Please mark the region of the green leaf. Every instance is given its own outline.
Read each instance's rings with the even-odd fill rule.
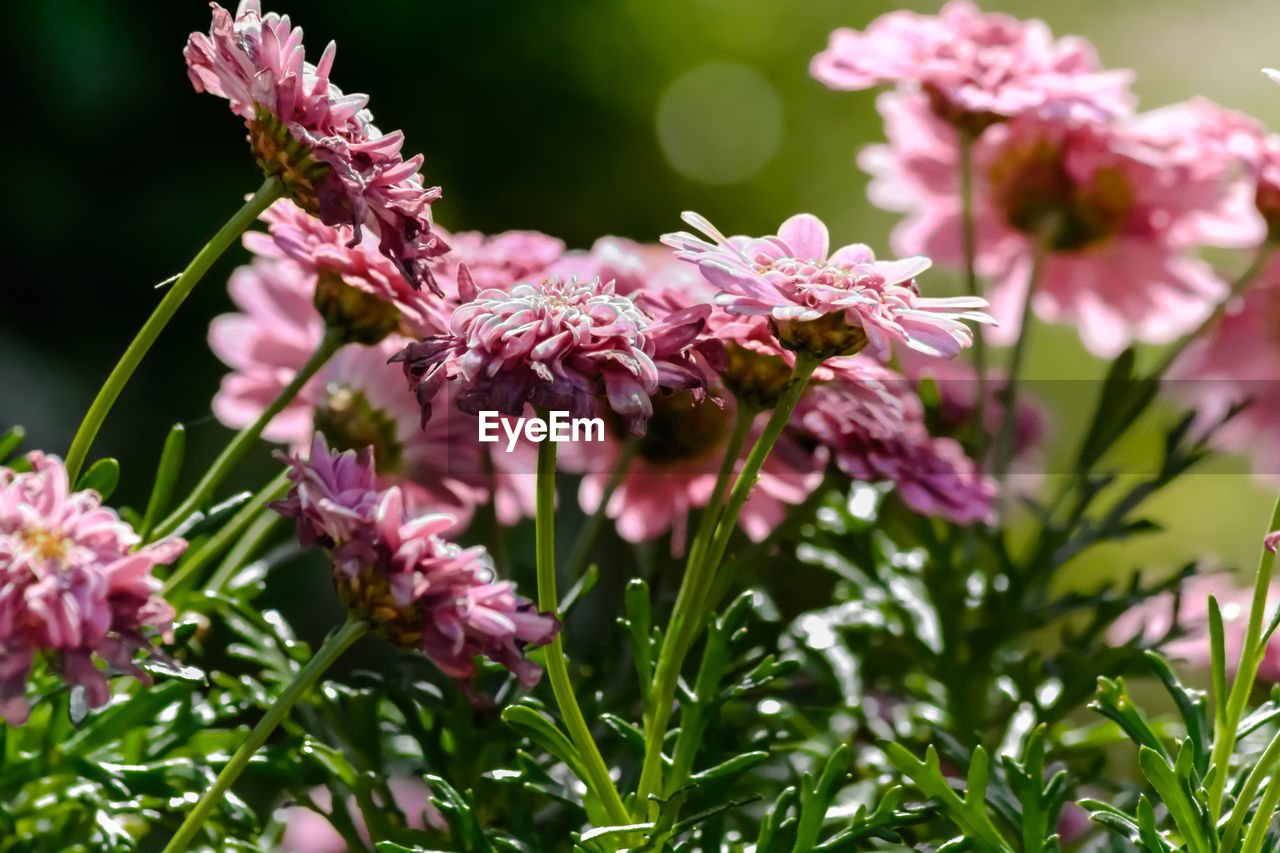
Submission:
[[[0,436],[0,464],[4,464],[8,458],[27,436],[25,428],[19,425],[15,425]]]
[[[565,595],[560,604],[560,613],[562,617],[569,613],[573,606],[593,589],[599,578],[599,570],[597,565],[593,563],[586,570],[577,580]]]
[[[1211,594],[1208,598],[1208,610],[1210,633],[1210,639],[1212,690],[1215,712],[1215,719],[1220,723],[1225,723],[1227,718],[1228,692],[1226,686],[1226,662],[1224,626],[1220,608],[1215,596]]]
[[[932,745],[928,747],[925,760],[921,762],[908,749],[897,743],[881,742],[880,746],[891,763],[901,772],[912,780],[921,791],[938,802],[945,815],[955,824],[974,847],[988,853],[1013,853],[1013,848],[991,821],[987,814],[985,799],[988,760],[986,752],[980,747],[976,748],[971,758],[968,776],[969,786],[963,799],[955,792],[941,771],[938,753]]]
[[[729,782],[765,761],[769,758],[769,752],[757,751],[738,755],[712,767],[691,776],[691,781],[698,785],[702,786],[715,782]]]
[[[1153,750],[1166,759],[1168,755],[1160,741],[1150,727],[1141,711],[1132,701],[1126,691],[1123,679],[1098,678],[1098,693],[1089,707],[1118,723],[1135,743]]]
[[[254,497],[251,492],[246,491],[237,494],[220,503],[213,506],[206,512],[196,512],[189,518],[175,531],[175,535],[180,535],[189,540],[201,535],[215,531]]]
[[[185,458],[186,435],[184,426],[180,423],[171,428],[164,443],[150,495],[139,532],[145,541],[155,524],[167,510]]]
[[[1190,752],[1185,748],[1180,751],[1176,768],[1171,766],[1162,753],[1144,746],[1139,749],[1139,764],[1144,774],[1155,789],[1174,820],[1190,853],[1210,853],[1212,848],[1205,832],[1205,815],[1192,795],[1186,774],[1191,770]],[[1183,754],[1189,756],[1184,762]]]
[[[1148,650],[1144,656],[1178,706],[1194,752],[1196,773],[1202,778],[1207,773],[1210,757],[1210,727],[1205,711],[1205,697],[1203,692],[1187,688],[1180,681],[1166,658],[1154,651]]]
[[[647,692],[652,682],[653,650],[648,583],[636,577],[628,583],[625,593],[625,607],[626,617],[621,621],[629,636],[633,658],[642,692]]]
[[[115,458],[105,458],[99,460],[89,467],[80,478],[75,487],[76,491],[91,489],[97,492],[105,503],[115,491],[119,481],[120,476],[119,463]]]
[[[567,765],[579,779],[589,779],[579,752],[569,739],[558,727],[550,717],[526,705],[512,705],[503,710],[501,716],[504,722],[557,758]]]

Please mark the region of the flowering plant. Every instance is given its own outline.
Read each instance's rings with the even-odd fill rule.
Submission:
[[[1170,574],[1137,568],[1088,586],[1078,568],[1133,552],[1162,493],[1220,451],[1249,451],[1263,476],[1275,455],[1280,288],[1280,141],[1253,119],[1199,99],[1138,114],[1128,72],[1105,69],[1088,42],[954,0],[934,16],[892,11],[859,30],[839,29],[810,65],[815,80],[839,91],[878,87],[886,141],[860,153],[875,205],[905,214],[885,251],[855,241],[834,249],[827,223],[798,212],[767,233],[731,236],[695,212],[682,215],[692,231],[599,239],[587,250],[532,230],[446,232],[432,218],[446,204],[400,132],[380,132],[360,96],[337,88],[333,44],[312,64],[292,20],[245,0],[190,37],[184,54],[194,89],[223,98],[242,122],[263,182],[174,279],[95,396],[66,451],[27,449],[21,425],[0,437],[0,851],[553,851],[1108,851],[1264,853],[1280,846],[1280,598],[1272,584],[1280,511],[1249,541],[1261,554],[1251,588],[1194,554]],[[248,253],[227,284],[234,311],[212,318],[207,343],[228,371],[212,401],[213,419],[236,432],[208,465],[173,425],[147,478],[91,454],[102,424],[176,311],[237,240]],[[1069,325],[1106,370],[1091,400],[1056,418],[1027,358],[1044,325]],[[1156,451],[1148,472],[1121,470],[1125,443]],[[108,506],[129,479],[148,488],[145,505]]]

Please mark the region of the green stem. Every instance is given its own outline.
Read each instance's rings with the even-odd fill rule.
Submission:
[[[618,825],[628,824],[630,819],[578,704],[569,676],[563,644],[563,631],[559,631],[547,647],[545,658],[547,671],[555,699],[569,733],[590,778],[583,780],[605,807],[611,819]],[[544,440],[538,446],[536,500],[536,564],[538,608],[559,618],[554,535],[556,442]]]
[[[320,648],[306,665],[301,669],[261,720],[254,727],[245,741],[219,774],[212,788],[204,795],[185,819],[162,853],[180,853],[186,849],[225,794],[269,736],[342,653],[368,631],[367,623],[353,617],[338,630],[329,634]]]
[[[1259,647],[1264,624],[1265,612],[1272,577],[1275,555],[1263,546],[1259,561],[1249,619],[1245,637],[1242,643],[1239,663],[1227,698],[1225,716],[1218,720],[1211,756],[1211,770],[1213,774],[1208,800],[1215,825],[1221,814],[1230,761],[1236,742],[1236,735],[1265,650]],[[1280,528],[1280,495],[1278,497],[1267,532]],[[1215,696],[1215,704],[1220,704],[1220,698]]]
[[[1245,838],[1242,853],[1261,853],[1266,838],[1270,829],[1276,808],[1280,801],[1280,779],[1273,777],[1266,790],[1263,797],[1258,806]],[[1228,850],[1224,846],[1220,850]]]
[[[189,578],[212,559],[216,557],[237,537],[248,527],[264,504],[280,497],[287,491],[289,485],[286,474],[282,472],[259,491],[216,533],[198,549],[187,556],[181,565],[166,580],[163,587],[163,594],[168,597]]]
[[[1012,460],[1017,419],[1017,400],[1022,368],[1030,333],[1032,304],[1050,255],[1050,236],[1057,227],[1047,228],[1042,236],[1035,241],[1031,269],[1021,310],[1018,336],[1013,346],[1006,383],[1001,393],[1001,419],[995,446],[994,475],[1003,483]]]
[[[306,384],[344,343],[342,335],[336,330],[328,329],[314,353],[281,393],[259,417],[256,421],[238,432],[224,449],[185,501],[157,527],[154,536],[158,538],[171,534],[182,524],[184,520],[211,498],[213,493],[244,456],[269,422],[289,404]]]
[[[283,188],[279,178],[269,176],[256,192],[201,249],[173,284],[128,347],[97,394],[76,433],[67,454],[66,463],[70,482],[75,483],[98,431],[125,386],[161,332],[210,267],[265,209],[281,196]]]
[[[961,208],[962,244],[966,291],[971,296],[980,296],[980,288],[976,268],[977,241],[973,199],[973,135],[964,130],[957,130],[958,138],[959,176]],[[974,449],[974,458],[980,460],[985,457],[987,432],[985,417],[986,393],[986,345],[982,329],[976,329],[972,348],[977,387],[972,421]]]
[[[282,519],[274,510],[263,508],[210,577],[205,586],[206,591],[212,593],[220,593],[246,563]]]
[[[1224,851],[1233,851],[1245,819],[1253,804],[1253,800],[1264,779],[1270,774],[1280,757],[1280,731],[1272,740],[1249,773],[1233,807],[1223,831],[1220,849]]]
[[[635,437],[631,437],[623,443],[616,461],[602,492],[599,505],[587,520],[576,538],[568,560],[565,576],[571,580],[576,579],[586,570],[592,549],[607,516],[607,507],[613,495],[621,484],[630,465],[639,449],[639,440]]]
[[[685,575],[692,591],[684,601],[678,599],[668,624],[647,705],[649,713],[645,733],[645,752],[635,805],[637,816],[642,818],[649,811],[649,797],[662,790],[662,749],[683,661],[706,618],[705,598],[707,590],[714,585],[714,576],[734,531],[741,511],[756,481],[761,468],[789,419],[813,372],[821,361],[804,353],[798,353],[790,382],[782,394],[769,420],[751,450],[735,482],[727,504],[716,526],[714,536],[704,555],[690,566]]]

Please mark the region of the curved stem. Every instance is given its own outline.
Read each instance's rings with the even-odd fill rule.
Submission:
[[[214,462],[191,493],[177,509],[157,527],[153,538],[159,538],[173,533],[185,519],[210,498],[213,493],[258,438],[265,426],[292,401],[302,388],[344,343],[341,333],[329,328],[310,358],[281,393],[254,422],[237,433]]]
[[[962,244],[966,291],[969,296],[980,296],[980,290],[976,267],[977,243],[973,198],[973,134],[958,128],[959,188],[961,208]],[[987,434],[985,416],[986,394],[986,346],[982,329],[976,329],[972,349],[977,386],[972,421],[975,459],[981,460],[985,457]]]
[[[1265,649],[1260,647],[1268,594],[1270,590],[1275,555],[1263,546],[1259,561],[1249,619],[1236,672],[1226,702],[1224,715],[1218,718],[1210,765],[1212,776],[1208,800],[1213,819],[1216,824],[1221,813],[1230,761],[1236,742],[1237,731]],[[1268,531],[1280,528],[1280,496],[1278,496]],[[1216,706],[1220,704],[1220,697],[1214,697]]]
[[[568,560],[565,574],[570,580],[577,579],[586,570],[592,549],[607,516],[607,506],[623,479],[639,448],[639,440],[635,437],[631,437],[624,442],[601,495],[600,502],[595,512],[589,517],[576,538]]]
[[[1267,777],[1280,759],[1280,731],[1268,745],[1247,777],[1231,812],[1223,832],[1220,850],[1233,851],[1247,815],[1253,804],[1253,799],[1261,785],[1262,781]],[[1270,824],[1269,818],[1265,823]],[[1271,788],[1278,787],[1273,784]]]
[[[546,648],[545,661],[554,696],[570,736],[581,757],[589,778],[582,781],[588,785],[604,806],[612,820],[619,825],[627,825],[630,819],[577,702],[569,676],[563,645],[563,631],[559,631]],[[536,496],[536,564],[538,608],[559,618],[559,603],[556,585],[556,570],[554,536],[556,444],[549,439],[538,444]]]
[[[210,267],[265,209],[281,196],[283,188],[278,177],[268,177],[254,194],[218,231],[196,255],[173,284],[123,354],[94,399],[73,439],[65,460],[70,482],[75,483],[92,444],[102,424],[125,386],[161,332]]]
[[[162,853],[180,853],[187,848],[209,816],[267,738],[314,685],[320,677],[348,647],[367,632],[369,626],[362,620],[351,618],[342,628],[330,634],[308,663],[301,669],[261,720],[254,727],[243,744],[219,774],[213,787],[204,795],[185,819]]]
[[[1260,853],[1263,848],[1264,842],[1271,827],[1273,816],[1277,806],[1280,802],[1280,779],[1273,777],[1266,790],[1260,802],[1247,832],[1242,849],[1242,853]],[[1221,850],[1230,849],[1223,846]]]
[[[653,685],[646,703],[648,714],[645,730],[645,752],[635,805],[637,816],[644,817],[649,809],[649,797],[662,790],[662,749],[683,661],[706,618],[705,606],[706,590],[714,585],[714,576],[734,531],[742,508],[770,451],[788,422],[811,375],[821,361],[803,353],[798,353],[791,380],[779,400],[768,422],[752,448],[735,482],[727,504],[716,525],[714,536],[701,558],[691,562],[686,572],[690,593],[684,601],[678,599],[672,613],[660,652]]]
[[[213,573],[205,585],[205,590],[215,594],[221,592],[226,585],[232,581],[236,574],[249,560],[263,542],[283,519],[279,514],[270,509],[262,508],[252,522]]]
[[[194,553],[189,554],[179,567],[165,580],[162,591],[165,596],[169,596],[190,577],[217,555],[249,526],[264,504],[281,496],[287,491],[289,484],[286,473],[282,472],[274,478],[256,494],[220,529]]]

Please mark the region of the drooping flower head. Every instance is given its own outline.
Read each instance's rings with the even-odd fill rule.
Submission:
[[[441,536],[456,523],[446,514],[407,515],[400,488],[376,489],[372,451],[332,453],[318,434],[309,461],[289,460],[292,486],[287,499],[272,505],[284,516],[297,519],[300,539],[304,544],[320,544],[331,551],[335,586],[346,607],[398,647],[422,650],[441,671],[465,683],[476,673],[475,657],[480,654],[508,668],[528,687],[538,683],[542,670],[523,656],[525,646],[549,643],[559,628],[557,620],[516,595],[512,583],[496,582],[483,548],[462,549]]]
[[[935,17],[899,10],[879,17],[862,32],[844,28],[833,31],[828,48],[815,56],[810,69],[814,77],[833,89],[860,90],[883,84],[909,84],[920,89],[928,98],[932,111],[944,120],[973,134],[991,124],[1027,112],[1095,119],[1128,112],[1132,99],[1128,89],[1131,72],[1102,70],[1092,46],[1085,40],[1069,37],[1055,41],[1042,20],[1020,21],[1004,14],[985,14],[965,0],[952,0]]]
[[[135,550],[141,539],[113,510],[101,506],[101,497],[92,490],[71,492],[66,469],[60,461],[35,451],[27,456],[32,470],[20,473],[0,465],[0,718],[15,726],[27,720],[26,681],[36,655],[47,654],[67,681],[84,689],[88,705],[96,707],[110,700],[109,673],[127,673],[148,684],[150,677],[133,663],[136,651],[151,648],[145,634],[151,630],[171,639],[173,610],[158,594],[160,583],[152,575],[153,567],[174,562],[185,550],[187,542],[173,537]],[[104,672],[94,660],[107,664]]]
[[[689,352],[705,323],[710,306],[696,306],[669,317],[655,318],[599,278],[586,279],[550,277],[505,289],[491,288],[477,293],[468,275],[459,277],[463,303],[453,313],[448,334],[432,336],[407,347],[392,360],[401,362],[423,408],[423,423],[430,419],[433,399],[448,380],[462,383],[457,405],[469,414],[492,409],[510,416],[521,416],[526,404],[583,416],[595,414],[598,397],[605,396],[612,411],[626,419],[631,433],[642,434],[652,408],[649,398],[661,388],[698,390],[705,387],[705,376]]]
[[[1019,319],[1038,244],[1047,252],[1031,308],[1045,321],[1073,323],[1091,352],[1112,358],[1134,339],[1155,343],[1168,342],[1203,321],[1226,286],[1193,251],[1202,245],[1250,246],[1262,239],[1263,227],[1250,192],[1240,192],[1241,163],[1217,137],[1189,130],[1194,124],[1160,117],[1128,123],[1084,123],[1026,115],[989,128],[973,146],[977,272],[991,278],[992,312],[1000,322],[989,337],[997,343],[1010,343],[1019,333]],[[880,206],[909,213],[892,237],[896,252],[923,252],[938,261],[963,264],[959,154],[954,135],[930,110],[924,97],[887,93],[878,99],[890,145],[867,148],[860,162],[874,176],[868,195]]]
[[[973,309],[985,307],[986,301],[975,297],[921,298],[913,278],[931,265],[926,257],[914,257],[896,261],[877,261],[868,246],[853,243],[830,253],[827,227],[813,215],[799,214],[785,221],[776,236],[726,238],[700,215],[686,212],[683,219],[712,239],[712,243],[686,232],[663,235],[662,241],[677,250],[677,257],[697,265],[707,279],[721,290],[715,301],[730,314],[769,317],[778,340],[788,349],[808,352],[820,358],[854,354],[869,344],[882,359],[889,357],[890,344],[896,341],[928,354],[950,357],[972,342],[972,333],[963,321],[988,322],[989,318]]]
[[[365,94],[345,94],[328,80],[336,49],[330,42],[316,66],[306,61],[301,29],[293,27],[288,17],[270,13],[263,16],[258,0],[242,0],[234,16],[214,2],[210,34],[191,33],[184,53],[193,87],[228,99],[233,112],[246,120],[250,145],[263,172],[281,178],[289,198],[327,224],[351,227],[350,245],[359,244],[366,226],[377,235],[380,251],[394,262],[408,282],[416,288],[425,282],[434,287],[428,263],[448,250],[444,242],[431,232],[430,204],[440,196],[439,188],[425,188],[420,175],[421,155],[405,160],[401,154],[403,136],[399,131],[384,135],[372,122]]]

